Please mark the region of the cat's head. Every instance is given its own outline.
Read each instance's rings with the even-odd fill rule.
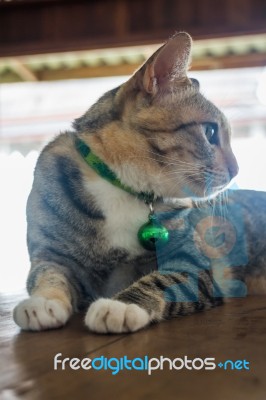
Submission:
[[[200,198],[217,193],[227,186],[239,170],[230,145],[230,127],[223,113],[202,95],[197,81],[188,77],[187,72],[190,60],[191,48],[191,37],[183,32],[175,35],[150,58],[133,76],[129,81],[102,97],[77,124],[84,131],[93,133],[86,136],[86,140],[98,156],[102,158],[116,173],[123,183],[138,191],[153,191],[157,196],[180,198],[189,197]]]

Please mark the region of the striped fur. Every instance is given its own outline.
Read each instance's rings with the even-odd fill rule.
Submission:
[[[199,82],[186,76],[190,57],[191,40],[188,34],[180,33],[172,38],[153,55],[129,81],[105,94],[80,118],[73,123],[73,131],[61,134],[44,148],[37,162],[32,190],[28,199],[27,210],[28,233],[27,238],[31,264],[27,285],[30,297],[15,307],[14,314],[15,322],[24,329],[39,330],[58,327],[65,324],[73,312],[89,307],[85,320],[87,327],[97,332],[125,332],[138,330],[153,321],[158,321],[178,315],[185,315],[221,304],[222,298],[228,291],[224,284],[232,274],[229,267],[225,274],[218,269],[201,253],[207,250],[204,233],[211,226],[193,223],[198,219],[192,199],[206,199],[207,195],[215,196],[225,188],[237,171],[238,167],[230,146],[230,128],[224,115],[199,92]],[[89,145],[93,152],[107,164],[123,183],[138,192],[154,192],[157,199],[154,205],[156,213],[162,216],[174,210],[174,217],[166,221],[172,234],[170,244],[163,254],[144,250],[137,240],[138,228],[147,221],[149,210],[145,203],[103,179],[87,165],[75,148],[75,138],[80,138]],[[240,204],[245,197],[235,195],[236,204]],[[257,262],[256,277],[262,273]],[[243,280],[243,268],[236,279]],[[252,227],[252,221],[245,217],[247,225]],[[244,203],[242,212],[246,215],[247,207]],[[175,218],[182,212],[185,218]],[[261,195],[260,201],[264,204],[265,198]],[[247,254],[254,254],[248,247]],[[214,216],[212,208],[208,215]],[[247,199],[253,196],[246,192]]]

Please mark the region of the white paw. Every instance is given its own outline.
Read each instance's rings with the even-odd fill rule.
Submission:
[[[92,331],[100,333],[111,333],[134,332],[145,326],[152,320],[146,310],[143,309],[135,304],[128,304],[115,300],[102,298],[92,303],[89,308],[85,318],[85,324]]]
[[[16,306],[13,312],[13,317],[16,324],[20,326],[24,330],[31,330],[38,331],[48,329],[57,328],[65,324],[69,318],[71,313],[63,304],[60,300],[50,300],[43,297],[32,296],[32,297],[21,302]]]

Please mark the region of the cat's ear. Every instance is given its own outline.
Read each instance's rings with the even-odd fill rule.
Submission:
[[[186,80],[188,65],[189,67],[192,42],[191,36],[184,32],[176,33],[168,42],[157,51],[145,65],[145,70],[143,78],[143,86],[145,91],[153,95],[157,94],[160,90],[164,91],[173,84],[174,80],[175,82]]]

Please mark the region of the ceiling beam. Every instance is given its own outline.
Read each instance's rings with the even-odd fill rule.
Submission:
[[[204,57],[197,59],[192,60],[192,70],[201,70],[222,69],[256,67],[266,66],[266,53],[246,53],[248,54],[226,55],[219,57]]]
[[[99,0],[95,1],[83,0],[34,0],[14,0],[12,1],[0,1],[0,24],[1,28],[0,43],[0,57],[56,52],[86,50],[98,48],[139,45],[163,42],[177,30],[186,30],[196,39],[201,39],[256,34],[266,32],[266,2],[261,0],[226,0],[214,2],[213,0],[147,0],[143,1],[121,0]]]
[[[9,65],[12,70],[20,77],[22,81],[31,81],[33,82],[38,80],[38,79],[34,72],[29,67],[22,63],[19,59],[15,58],[11,58],[9,61]]]
[[[99,65],[94,67],[90,66],[84,66],[73,68],[62,67],[54,69],[50,69],[46,67],[37,71],[31,71],[30,66],[22,65],[24,64],[13,63],[13,67],[8,71],[0,72],[0,79],[2,83],[15,82],[23,80],[32,81],[48,81],[72,79],[83,79],[90,78],[114,76],[131,75],[140,67],[141,63],[133,63],[131,64],[121,63],[117,65]],[[191,71],[233,68],[266,66],[266,52],[262,53],[236,54],[219,56],[205,56],[198,58],[193,58]]]
[[[140,64],[120,64],[118,65],[111,65],[92,67],[82,67],[66,69],[62,69],[50,70],[46,69],[38,72],[37,75],[40,81],[60,80],[69,79],[80,79],[100,77],[130,75],[137,69],[139,68]]]

